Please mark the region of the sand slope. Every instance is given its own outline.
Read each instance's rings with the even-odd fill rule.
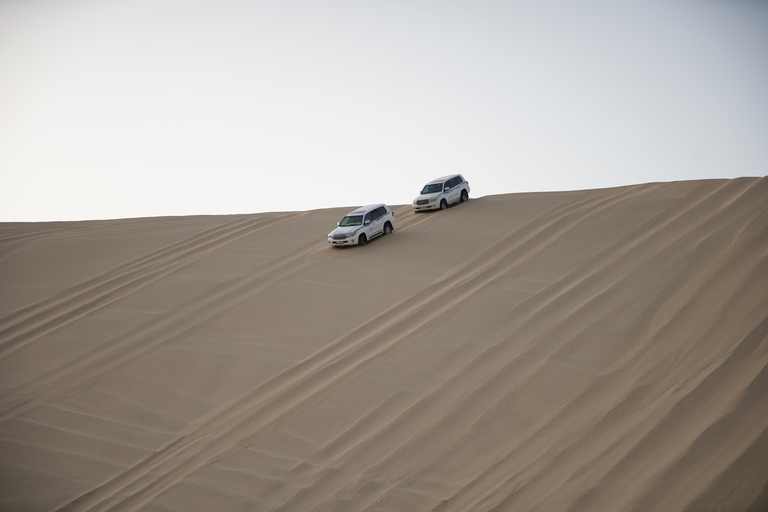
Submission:
[[[293,213],[32,224],[0,224],[0,510],[252,511],[766,511],[768,505],[768,178],[650,184],[604,190],[489,196],[436,213],[412,214],[408,206],[396,206],[396,232],[361,248],[333,249],[324,238],[348,208]]]

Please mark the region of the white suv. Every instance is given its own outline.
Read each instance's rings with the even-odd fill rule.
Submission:
[[[424,187],[421,191],[419,196],[413,200],[412,208],[415,212],[434,209],[446,209],[448,205],[460,202],[467,202],[470,190],[469,183],[459,174],[442,177],[429,182]]]
[[[337,228],[328,234],[328,243],[334,246],[355,245],[366,245],[367,241],[382,235],[388,235],[394,231],[395,214],[385,204],[376,204],[358,208],[345,216],[338,224]]]

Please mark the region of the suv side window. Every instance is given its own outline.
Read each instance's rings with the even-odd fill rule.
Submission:
[[[387,210],[386,207],[383,206],[378,208],[378,216],[383,216],[387,214]]]
[[[364,224],[369,222],[373,220],[372,213],[373,212],[369,212],[369,213],[365,215],[364,220]]]
[[[452,188],[460,184],[461,183],[461,179],[458,177],[454,177],[456,178],[452,178],[449,183],[450,183],[451,188]]]

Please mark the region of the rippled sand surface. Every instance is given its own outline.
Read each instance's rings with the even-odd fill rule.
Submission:
[[[325,236],[351,207],[290,213],[0,225],[0,509],[11,511],[455,511],[766,511],[768,501],[768,177],[649,184],[601,190],[485,196],[440,212],[413,214],[409,205],[394,206],[396,231],[363,247],[330,248]]]

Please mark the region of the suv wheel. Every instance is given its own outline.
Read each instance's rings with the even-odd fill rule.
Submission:
[[[358,240],[358,245],[361,246],[365,246],[367,242],[367,238],[365,234],[361,234]]]
[[[445,199],[442,199],[440,203],[440,208],[441,210],[445,210],[447,207],[447,203]]]
[[[466,191],[467,190],[462,190],[460,198],[460,202],[466,202],[468,199],[468,195]]]
[[[392,233],[392,227],[390,223],[388,222],[387,222],[384,227],[384,231],[383,233],[384,235],[388,235]]]

